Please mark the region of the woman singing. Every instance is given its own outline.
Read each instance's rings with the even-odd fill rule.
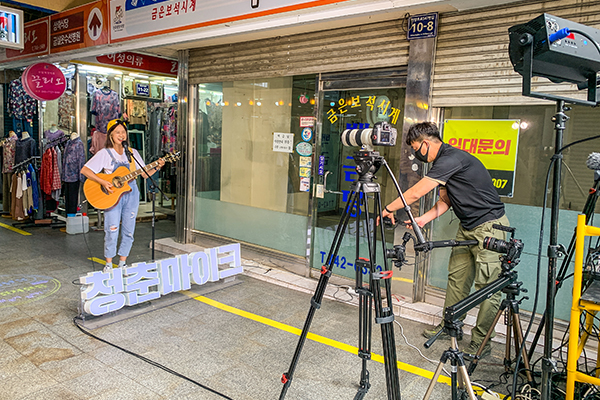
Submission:
[[[104,212],[104,228],[105,232],[104,245],[104,255],[106,260],[105,273],[113,267],[112,260],[117,253],[117,246],[119,234],[119,229],[121,225],[121,242],[118,250],[119,260],[118,268],[125,266],[127,257],[130,252],[134,239],[134,232],[139,203],[139,191],[135,180],[127,182],[132,190],[123,194],[118,203]],[[132,172],[146,166],[136,149],[130,149],[134,157],[130,161],[123,145],[128,139],[126,123],[118,118],[107,123],[107,139],[104,148],[97,152],[82,168],[81,173],[89,179],[98,183],[109,193],[113,193],[113,185],[95,174],[101,173],[110,174],[123,165]],[[158,167],[147,171],[150,176],[164,165],[164,160],[160,159]]]

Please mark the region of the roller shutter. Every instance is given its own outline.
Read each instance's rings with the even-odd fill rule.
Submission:
[[[527,22],[543,13],[547,13],[596,28],[600,27],[600,1],[563,0],[549,1],[536,0],[467,12],[441,14],[437,45],[432,94],[432,106],[439,107],[491,105],[550,104],[549,102],[522,96],[522,77],[513,70],[508,54],[508,27]],[[585,94],[577,90],[575,85],[565,84],[555,84],[541,78],[533,78],[535,91],[585,99]]]
[[[409,45],[400,20],[377,23],[267,39],[189,50],[189,80],[190,84],[284,76],[288,76],[340,71],[352,71],[388,67],[407,66]]]

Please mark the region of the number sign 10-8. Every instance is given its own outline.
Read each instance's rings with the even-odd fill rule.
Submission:
[[[437,36],[438,18],[438,13],[430,13],[426,14],[422,14],[409,17],[407,39],[409,40],[416,39],[433,38]]]

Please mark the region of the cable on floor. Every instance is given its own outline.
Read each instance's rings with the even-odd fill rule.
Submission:
[[[73,322],[78,329],[83,333],[95,339],[118,349],[141,360],[146,362],[152,365],[198,386],[204,389],[225,399],[232,400],[233,399],[218,391],[200,383],[165,366],[147,358],[136,353],[121,347],[115,344],[105,340],[93,334],[82,327],[77,321],[82,320],[80,316],[73,317]]]

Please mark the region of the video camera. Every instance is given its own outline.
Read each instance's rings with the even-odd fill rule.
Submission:
[[[373,128],[359,129],[346,129],[341,135],[342,144],[349,147],[361,147],[366,146],[370,147],[375,146],[395,146],[397,138],[397,130],[387,122],[376,122]]]
[[[520,256],[524,246],[521,240],[517,239],[514,239],[515,228],[494,224],[492,227],[499,230],[505,231],[510,233],[510,237],[508,241],[492,237],[485,237],[483,243],[483,248],[503,254],[505,255],[500,258],[504,265],[504,263],[516,265],[519,261]]]

